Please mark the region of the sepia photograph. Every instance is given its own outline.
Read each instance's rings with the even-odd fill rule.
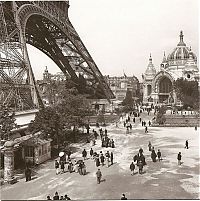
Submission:
[[[0,151],[0,200],[196,200],[200,199],[199,181],[200,169],[199,131],[200,121],[199,97],[200,87],[199,60],[199,0],[73,0],[51,1],[0,1]]]

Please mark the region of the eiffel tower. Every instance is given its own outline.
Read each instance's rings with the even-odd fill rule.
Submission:
[[[68,15],[69,3],[68,1],[0,1],[0,104],[5,104],[12,108],[16,111],[21,110],[26,110],[41,107],[43,104],[38,91],[35,78],[31,67],[26,44],[29,44],[37,48],[53,60],[66,76],[70,77],[73,82],[82,89],[93,97],[110,99],[114,98],[114,96],[97,66],[86,48],[80,38],[69,19]]]

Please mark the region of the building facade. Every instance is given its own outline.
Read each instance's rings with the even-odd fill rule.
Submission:
[[[177,104],[178,101],[175,92],[173,88],[173,82],[179,78],[184,78],[188,80],[195,80],[199,81],[199,70],[197,64],[197,56],[192,52],[191,48],[187,47],[183,40],[183,33],[181,30],[180,35],[180,40],[176,47],[166,58],[165,53],[164,54],[163,59],[160,65],[159,71],[157,72],[153,64],[152,59],[150,54],[150,56],[148,65],[144,75],[143,76],[143,103],[164,104],[162,103],[169,104]]]
[[[114,76],[112,77],[108,75],[109,76],[105,76],[105,78],[108,84],[115,96],[117,101],[123,101],[125,99],[127,90],[132,92],[132,97],[136,99],[139,97],[140,93],[140,84],[137,77],[135,76],[129,77],[124,74],[124,76],[118,77]]]

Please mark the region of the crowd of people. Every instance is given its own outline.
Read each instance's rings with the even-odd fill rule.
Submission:
[[[54,197],[53,195],[53,200],[71,200],[70,197],[69,198],[67,194],[64,196],[59,196],[58,192],[56,190]],[[47,200],[52,200],[50,195],[48,195],[47,198]]]
[[[73,172],[78,173],[81,175],[86,175],[86,165],[84,161],[88,159],[93,160],[95,165],[98,169],[96,173],[97,184],[100,184],[102,180],[102,172],[99,167],[103,166],[110,167],[113,163],[113,151],[109,151],[104,149],[98,152],[94,150],[94,147],[90,147],[90,150],[83,149],[82,154],[82,160],[74,161],[71,160],[70,155],[72,154],[71,152],[67,153],[67,161],[66,163],[62,161],[55,160],[55,164],[56,174],[61,174],[67,171],[71,173]],[[151,121],[147,121],[141,119],[140,113],[135,113],[130,112],[126,117],[122,117],[124,126],[128,131],[132,129],[132,125],[136,123],[136,121],[141,124],[141,126],[145,127],[145,133],[149,132],[146,125],[151,126]],[[143,150],[144,149],[140,148],[137,154],[133,157],[133,161],[131,162],[130,167],[131,175],[136,174],[136,168],[139,174],[143,174],[143,166],[147,165]],[[107,129],[100,128],[99,133],[93,129],[93,133],[95,142],[99,139],[101,143],[101,148],[109,148],[107,147],[115,148],[115,144],[113,139],[109,138]],[[160,149],[155,150],[154,146],[152,146],[150,140],[148,144],[148,149],[151,153],[150,155],[152,162],[159,162],[163,161],[162,156]],[[58,196],[58,193],[56,192],[52,200],[64,200],[71,199],[67,195],[63,196]],[[177,158],[179,166],[183,163],[181,161],[182,157],[181,152],[179,152]],[[187,139],[185,143],[185,149],[189,149],[189,144]],[[121,200],[127,200],[125,194],[122,194]],[[51,199],[50,196],[47,196],[48,200]],[[118,127],[118,121],[115,126]],[[93,142],[93,146],[96,144]]]

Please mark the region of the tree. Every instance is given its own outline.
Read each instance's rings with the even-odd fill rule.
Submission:
[[[179,78],[174,82],[174,86],[176,94],[177,94],[177,98],[183,103],[183,107],[185,108],[190,107],[196,109],[200,108],[199,107],[199,97],[198,82],[196,81],[189,81],[185,79],[181,78]]]
[[[46,138],[50,138],[53,140],[53,144],[57,144],[59,148],[60,144],[60,140],[59,140],[62,136],[62,132],[64,128],[64,124],[63,120],[59,114],[57,113],[55,108],[49,107],[47,107],[42,109],[36,114],[35,120],[29,125],[29,131],[35,133],[40,131],[41,132],[43,137]]]
[[[125,99],[123,100],[122,105],[125,106],[124,110],[127,111],[133,110],[133,105],[134,101],[132,96],[132,92],[128,90],[127,90]]]
[[[15,113],[11,111],[8,107],[1,105],[0,106],[0,130],[1,140],[9,140],[10,138],[11,130],[12,130],[17,127],[16,123],[15,122],[16,118],[15,120]]]
[[[158,110],[157,117],[156,116],[156,121],[159,125],[163,125],[165,123],[166,119],[165,115],[164,114],[166,113],[166,109],[165,106],[161,106]]]

